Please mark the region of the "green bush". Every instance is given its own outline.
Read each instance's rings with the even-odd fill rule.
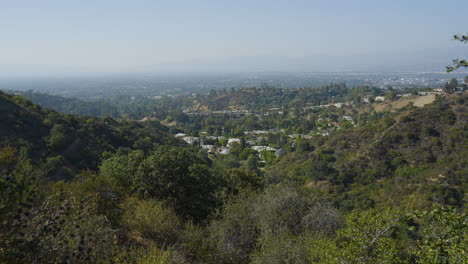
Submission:
[[[415,250],[414,254],[418,257],[417,262],[422,264],[431,263],[444,263],[442,264],[457,263],[464,264],[468,263],[468,253],[467,249],[468,241],[468,214],[459,212],[455,208],[440,206],[436,206],[428,210],[414,213],[413,216],[420,225],[418,232],[420,236],[417,242],[418,246]]]
[[[209,234],[208,241],[215,252],[212,261],[214,263],[248,263],[250,254],[254,251],[259,233],[255,218],[252,213],[254,209],[252,203],[256,195],[252,193],[241,193],[236,200],[227,203],[219,214],[219,218],[212,221],[207,229]]]
[[[0,150],[0,170],[6,169],[13,165],[13,164],[17,159],[17,152],[15,148],[8,146],[4,147],[1,147]]]
[[[306,235],[300,236],[294,236],[286,232],[281,232],[276,236],[265,239],[261,239],[259,242],[258,250],[251,254],[251,264],[293,264],[310,263],[307,244],[308,240],[309,240]]]
[[[128,198],[122,205],[123,213],[121,223],[131,233],[135,236],[145,239],[149,239],[156,242],[160,247],[173,245],[178,241],[179,229],[181,228],[181,224],[178,218],[173,211],[161,202],[148,200],[139,200],[135,198]]]
[[[311,259],[317,263],[373,263],[377,264],[386,263],[410,263],[410,257],[408,253],[410,250],[410,242],[406,233],[405,216],[396,210],[388,210],[381,212],[375,210],[363,211],[356,211],[347,215],[345,227],[337,231],[335,239],[331,243],[330,239],[318,239],[310,244],[310,251]]]
[[[147,248],[143,247],[133,247],[125,250],[119,249],[111,258],[104,260],[100,261],[99,264],[165,264],[172,263],[172,253],[170,249],[163,250],[156,247],[151,247]]]

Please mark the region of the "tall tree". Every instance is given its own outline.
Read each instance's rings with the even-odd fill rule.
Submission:
[[[465,76],[464,81],[460,86],[465,90],[468,89],[468,76]]]
[[[453,78],[449,81],[451,82],[447,82],[444,87],[447,93],[451,93],[457,88],[459,84],[457,80],[458,79]]]

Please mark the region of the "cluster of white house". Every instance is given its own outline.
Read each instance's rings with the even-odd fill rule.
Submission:
[[[234,143],[235,144],[241,144],[241,138],[228,138],[225,146],[214,145],[210,144],[205,144],[204,140],[205,141],[210,140],[214,140],[219,141],[224,139],[224,136],[209,136],[209,135],[201,137],[193,136],[189,136],[183,133],[179,133],[174,135],[175,137],[184,140],[188,144],[193,145],[197,145],[201,148],[206,150],[207,152],[225,155],[229,154]],[[246,131],[243,133],[247,136],[256,138],[256,142],[265,142],[266,138],[265,135],[271,133],[284,132],[284,129],[279,130],[273,129],[268,130],[260,130]],[[250,140],[246,140],[245,144],[252,149],[260,153],[264,151],[269,151],[274,152],[277,157],[284,151],[280,148],[274,148],[269,146],[263,145],[259,145],[255,142]],[[313,138],[313,135],[293,133],[286,135],[290,138],[294,139],[298,138],[302,138],[308,140]],[[329,136],[328,130],[324,130],[313,133],[314,135]],[[344,120],[352,122],[354,126],[353,118],[350,116],[343,116]],[[337,122],[333,122],[328,126],[338,126]]]
[[[218,141],[225,138],[222,136],[207,136],[201,137],[189,136],[183,133],[179,133],[174,136],[183,140],[187,143],[193,145],[197,145],[211,153],[216,153],[225,155],[229,154],[233,144],[242,142],[240,138],[228,138],[226,146],[220,146],[208,144],[205,144],[203,139],[215,140]],[[186,110],[184,113],[190,115],[230,114],[238,115],[249,114],[253,114],[253,112],[248,110],[232,110],[214,111],[192,112]],[[271,133],[284,132],[284,129],[279,130],[273,129],[268,130],[261,130],[245,131],[244,134],[251,137],[257,137],[257,142],[261,142],[261,139],[266,139],[264,135]],[[257,145],[254,141],[245,141],[246,145],[257,152],[268,151],[274,152],[278,156],[283,150],[264,145]],[[332,103],[324,105],[304,107],[304,110],[318,108],[333,106],[339,108],[343,106],[353,104],[349,102],[343,103]],[[440,95],[445,94],[444,88],[436,88],[431,91],[418,92],[418,96],[426,96],[432,94]],[[377,102],[382,102],[386,101],[385,96],[376,96],[373,98],[369,95],[367,95],[362,98],[362,102],[366,103],[370,103],[371,98]],[[312,139],[313,135],[301,134],[288,134],[288,137],[295,139],[295,138]],[[328,128],[322,129],[320,129],[312,134],[316,135],[329,136]],[[356,124],[351,116],[345,115],[343,119],[350,122],[356,127]],[[415,94],[406,93],[404,94],[397,94],[396,97],[410,97]],[[329,122],[327,127],[339,127],[338,122]],[[282,115],[283,111],[277,111],[281,108],[271,108],[270,111],[275,111]],[[322,120],[320,117],[318,121]]]
[[[196,145],[210,153],[214,153],[226,155],[230,153],[231,147],[235,144],[241,144],[241,138],[231,138],[227,139],[227,143],[226,146],[218,146],[204,143],[203,138],[207,139],[216,140],[220,140],[226,138],[223,136],[206,136],[201,138],[193,136],[188,136],[183,133],[179,133],[173,136],[177,137],[175,138],[180,138],[186,142],[187,144]],[[247,146],[254,150],[258,152],[267,151],[277,152],[279,149],[268,146],[260,145],[255,145],[256,143],[252,141],[249,140],[245,141]],[[249,131],[245,133],[251,135],[254,131]],[[265,130],[265,133],[258,133],[261,134],[265,134],[269,132]],[[262,132],[260,131],[256,131],[254,132]]]

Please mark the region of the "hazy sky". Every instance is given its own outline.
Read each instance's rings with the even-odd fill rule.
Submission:
[[[432,0],[291,0],[211,0],[171,1],[143,0],[14,0],[10,1],[0,0],[0,64],[46,64],[91,67],[132,67],[140,65],[183,62],[197,60],[214,60],[232,57],[257,56],[288,56],[297,57],[321,55],[337,56],[366,54],[411,52],[422,49],[445,49],[461,45],[450,39],[454,33],[468,33],[468,23],[466,16],[468,1]]]

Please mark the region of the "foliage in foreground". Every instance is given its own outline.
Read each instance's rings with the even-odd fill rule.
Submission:
[[[39,155],[43,150],[25,142],[12,142],[11,126],[5,129],[10,135],[0,146],[0,262],[5,263],[383,263],[468,263],[468,218],[464,204],[463,188],[466,184],[466,151],[463,147],[466,124],[465,102],[440,102],[421,110],[409,109],[405,114],[378,121],[362,128],[351,128],[343,133],[288,153],[264,171],[253,164],[248,166],[230,156],[222,158],[211,157],[190,147],[156,147],[151,140],[137,143],[129,139],[124,147],[101,153],[101,158],[93,160],[98,166],[94,169],[83,170],[66,180],[50,180],[51,171],[60,169],[53,164],[75,161],[66,157],[62,159]],[[46,150],[60,149],[67,126],[45,125]],[[421,188],[389,195],[393,202],[379,200],[379,192],[386,192],[385,186]],[[43,112],[37,109],[30,113],[25,108],[35,108],[26,102],[17,111],[28,113],[29,118]],[[422,196],[407,200],[421,190],[430,197],[421,205],[416,202]],[[363,144],[370,135],[378,138],[377,144]],[[25,138],[41,147],[45,139]],[[36,123],[15,121],[18,129]],[[280,168],[287,160],[297,166]],[[427,177],[440,172],[445,176],[433,179]],[[332,184],[329,193],[325,191],[325,180]],[[126,144],[137,145],[133,150]],[[361,146],[353,151],[353,144]],[[413,127],[416,132],[407,134]],[[378,192],[369,187],[379,187]]]

